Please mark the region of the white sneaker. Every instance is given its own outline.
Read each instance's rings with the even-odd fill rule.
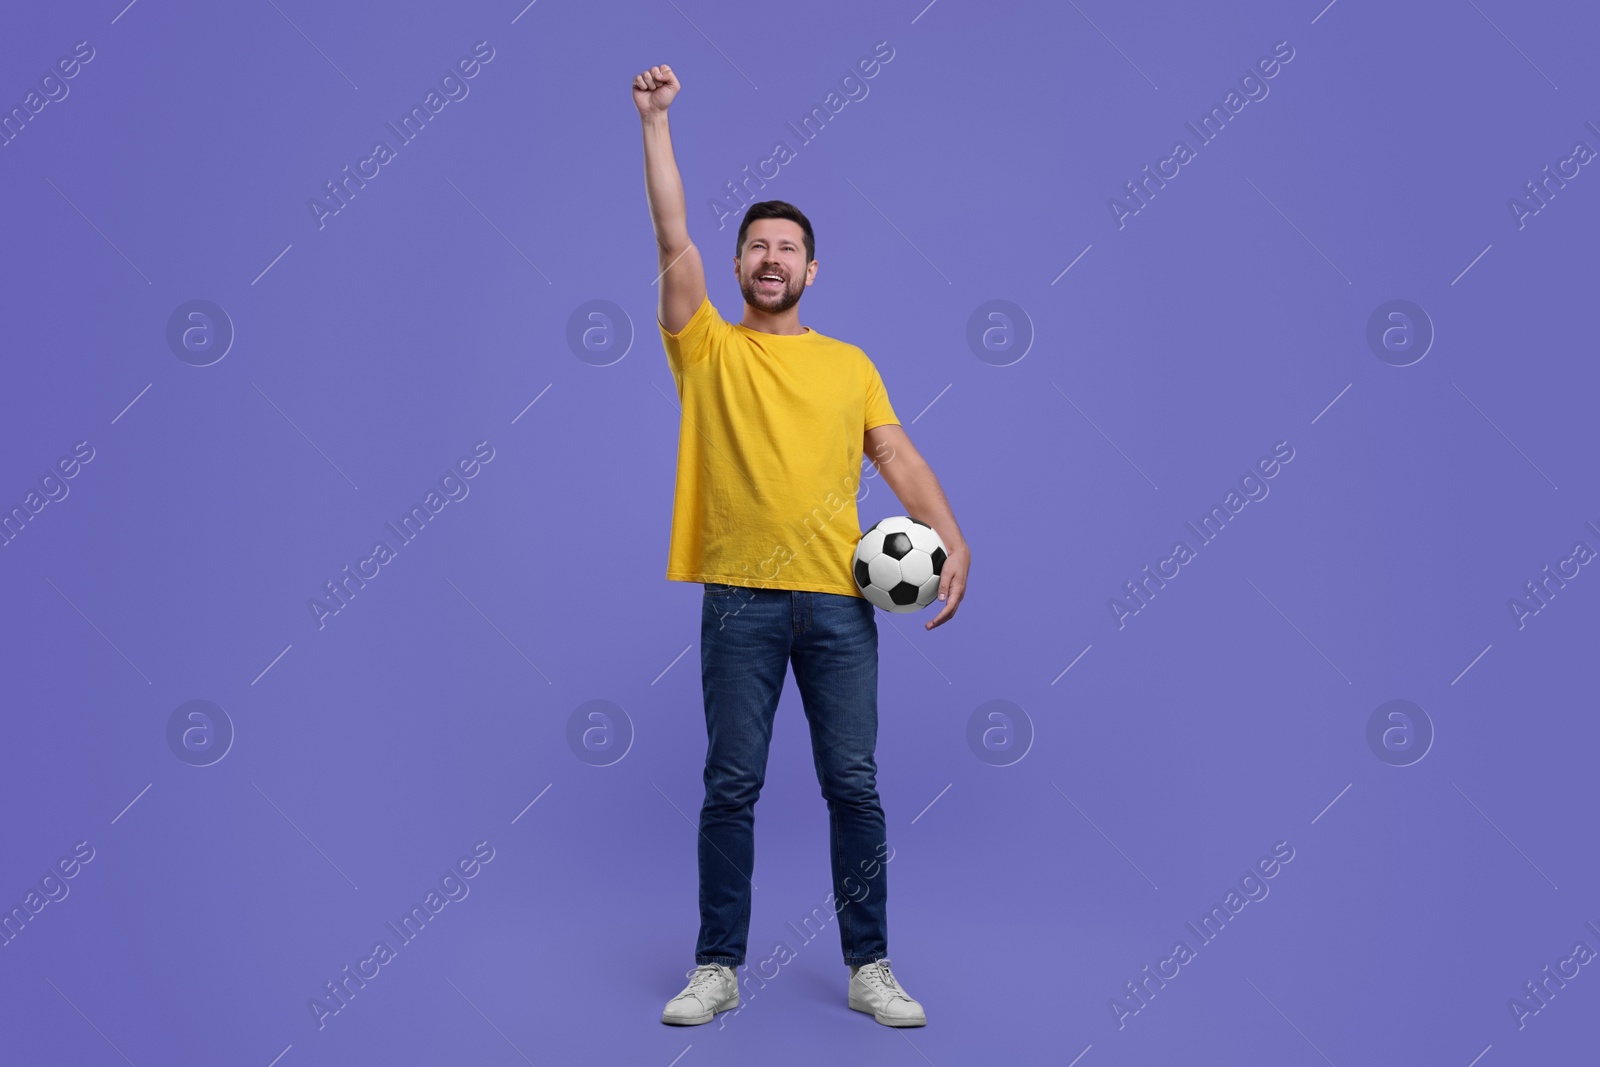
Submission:
[[[668,1002],[662,1016],[662,1022],[675,1025],[696,1025],[710,1022],[715,1014],[739,1006],[739,993],[736,973],[733,968],[718,964],[704,964],[696,967],[685,989]]]
[[[873,963],[851,968],[848,998],[850,1008],[872,1014],[879,1024],[897,1027],[926,1026],[926,1017],[922,1006],[901,988],[891,972],[888,958],[883,958]]]

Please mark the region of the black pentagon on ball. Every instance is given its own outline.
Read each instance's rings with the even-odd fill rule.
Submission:
[[[909,583],[901,581],[888,591],[888,595],[893,602],[899,605],[908,605],[916,603],[920,587]]]
[[[862,588],[866,588],[871,585],[869,567],[864,561],[857,559],[854,564],[854,575],[857,585]]]
[[[936,547],[930,555],[933,563],[933,575],[939,575],[942,573],[942,566],[947,557],[945,551],[942,547]]]
[[[913,545],[908,535],[903,532],[894,532],[885,536],[883,547],[884,553],[897,560],[904,558],[912,549]]]

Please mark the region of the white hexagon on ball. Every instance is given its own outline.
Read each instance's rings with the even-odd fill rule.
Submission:
[[[913,585],[923,585],[933,574],[933,563],[929,552],[917,549],[909,553],[900,560],[900,568],[902,580]]]
[[[869,562],[867,569],[871,586],[884,591],[892,589],[901,582],[900,561],[884,553],[880,553]]]

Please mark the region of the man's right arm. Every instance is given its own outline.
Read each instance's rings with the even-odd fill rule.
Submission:
[[[658,320],[671,334],[681,332],[706,297],[706,289],[703,264],[699,251],[689,238],[683,185],[673,152],[666,110],[681,86],[671,68],[662,64],[640,73],[633,81],[633,96],[641,118],[644,148],[646,189],[658,251]]]

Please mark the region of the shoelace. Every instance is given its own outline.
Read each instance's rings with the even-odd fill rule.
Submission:
[[[698,966],[690,982],[688,992],[697,993],[713,982],[718,980],[720,973],[720,968],[712,964]]]
[[[857,979],[863,979],[868,982],[876,982],[879,988],[890,995],[910,1000],[909,996],[898,984],[889,969],[887,958],[861,967],[856,974]]]

